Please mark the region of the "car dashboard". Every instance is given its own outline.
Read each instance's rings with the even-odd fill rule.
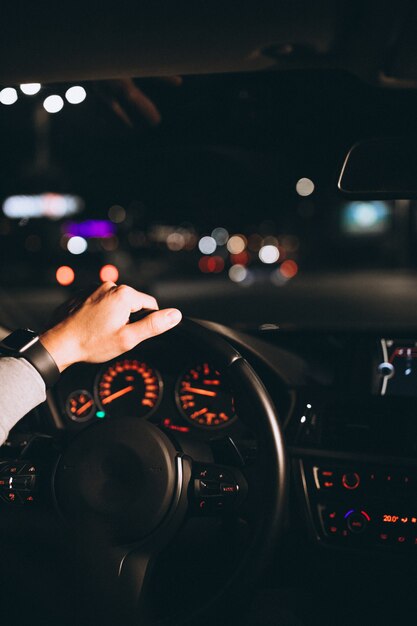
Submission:
[[[323,332],[284,330],[269,326],[245,333],[215,324],[206,323],[236,347],[254,368],[274,401],[277,418],[283,427],[288,450],[291,486],[284,541],[277,537],[275,566],[268,574],[267,584],[278,587],[289,584],[306,587],[328,585],[345,584],[366,562],[368,581],[386,583],[384,572],[388,566],[400,572],[405,560],[410,568],[417,548],[417,508],[415,497],[417,486],[417,339],[410,334],[391,332],[384,335],[367,332]],[[152,422],[174,437],[188,437],[210,443],[221,461],[227,446],[233,446],[245,463],[251,463],[257,454],[256,441],[249,429],[240,419],[233,389],[200,346],[182,346],[181,341],[169,334],[144,343],[118,358],[104,364],[78,364],[66,370],[44,404],[23,419],[11,433],[1,452],[0,483],[3,468],[9,472],[13,462],[18,476],[26,478],[25,491],[17,487],[14,501],[5,499],[5,490],[0,486],[4,513],[23,504],[41,508],[48,498],[48,486],[42,485],[42,468],[55,463],[59,439],[69,439],[99,420],[116,420],[127,415]],[[313,584],[310,578],[319,571],[320,575]],[[282,570],[282,560],[291,565]],[[340,577],[332,576],[338,567]]]

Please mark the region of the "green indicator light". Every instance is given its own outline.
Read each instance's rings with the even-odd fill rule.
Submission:
[[[99,418],[104,418],[106,414],[104,411],[97,411],[96,413],[96,417]]]

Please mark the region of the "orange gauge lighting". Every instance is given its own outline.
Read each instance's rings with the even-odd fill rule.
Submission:
[[[161,386],[159,374],[144,362],[128,359],[114,361],[100,374],[97,383],[97,397],[100,407],[108,414],[112,416],[129,417],[144,417],[151,413],[157,406],[160,400]]]
[[[216,428],[228,425],[236,418],[233,397],[221,374],[207,363],[203,363],[192,368],[183,375],[178,382],[176,393],[176,397],[179,410],[186,418],[196,425],[207,428]]]
[[[84,422],[89,420],[95,412],[95,403],[91,393],[85,390],[78,390],[71,393],[68,397],[66,403],[66,412],[70,419],[77,422]]]

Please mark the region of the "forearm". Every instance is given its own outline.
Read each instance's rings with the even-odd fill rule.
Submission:
[[[46,393],[45,384],[42,378],[35,368],[22,358],[18,359],[9,357],[0,358],[0,379],[1,383],[0,404],[0,445],[2,445],[7,438],[9,432],[16,423],[30,411],[41,403],[45,401],[46,397]]]

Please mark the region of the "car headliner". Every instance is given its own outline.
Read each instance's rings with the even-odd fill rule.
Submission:
[[[412,34],[417,18],[417,9],[407,0],[393,2],[368,0],[242,0],[235,2],[196,0],[189,2],[144,0],[115,3],[38,3],[18,1],[1,5],[0,83],[38,81],[47,82],[98,79],[126,76],[143,76],[261,70],[266,68],[289,69],[295,68],[342,69],[349,71],[368,81],[388,85],[415,86],[417,82],[417,45]]]

